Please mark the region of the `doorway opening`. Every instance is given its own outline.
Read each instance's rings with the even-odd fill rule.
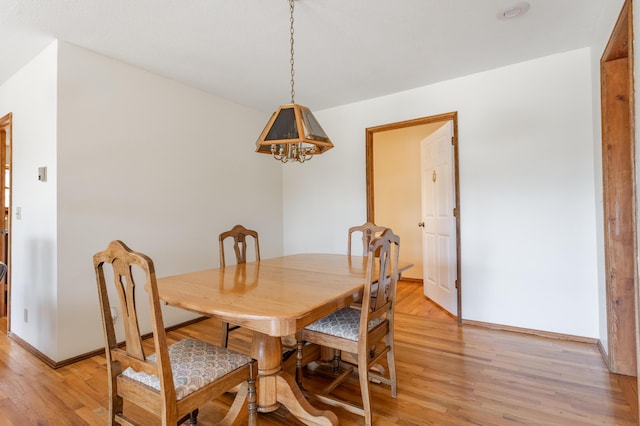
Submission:
[[[451,132],[450,145],[452,149],[451,170],[452,175],[450,184],[453,195],[452,203],[454,208],[448,211],[455,235],[450,242],[454,254],[449,260],[454,280],[451,284],[451,294],[454,299],[453,315],[459,323],[463,322],[461,305],[462,289],[460,251],[460,217],[457,118],[457,112],[443,114],[387,124],[366,129],[366,168],[367,220],[381,226],[389,226],[401,237],[403,244],[401,256],[405,262],[413,263],[414,267],[402,274],[404,281],[410,280],[423,283],[428,264],[433,268],[434,263],[426,261],[431,254],[425,248],[425,238],[422,225],[426,222],[423,203],[424,180],[421,168],[421,143],[445,124],[450,123]],[[390,205],[391,209],[382,208],[383,205]],[[381,197],[390,197],[382,202]],[[440,307],[444,305],[434,300]]]

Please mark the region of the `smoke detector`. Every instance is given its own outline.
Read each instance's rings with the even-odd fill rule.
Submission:
[[[521,2],[514,4],[501,10],[497,14],[497,18],[501,20],[507,20],[515,18],[523,15],[529,10],[530,6],[528,2]]]

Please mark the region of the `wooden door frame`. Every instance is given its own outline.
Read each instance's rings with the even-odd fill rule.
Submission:
[[[635,168],[635,128],[633,66],[633,25],[631,0],[626,0],[600,61],[602,134],[603,213],[608,347],[603,354],[610,372],[632,376],[637,376],[638,351],[637,344],[637,289],[638,285],[637,256],[637,234]]]
[[[456,245],[457,263],[456,267],[457,275],[456,285],[457,293],[457,320],[460,325],[462,322],[462,305],[461,307],[462,293],[461,258],[460,237],[460,205],[459,182],[458,131],[457,112],[450,112],[442,114],[414,119],[367,128],[365,131],[366,151],[366,183],[367,205],[367,221],[375,223],[374,200],[374,167],[373,148],[374,136],[376,133],[439,122],[453,121],[454,162],[456,217]]]
[[[9,211],[7,215],[7,221],[5,229],[8,229],[8,236],[1,232],[0,237],[6,240],[4,249],[6,253],[6,260],[8,268],[7,272],[3,281],[6,283],[7,295],[7,302],[5,307],[4,298],[4,291],[1,296],[3,301],[0,301],[0,314],[6,314],[7,320],[7,330],[10,330],[11,284],[11,268],[9,267],[11,262],[11,207],[11,188],[8,195],[9,199],[7,204],[9,207]],[[9,113],[0,118],[0,132],[8,135],[8,140],[5,141],[5,145],[1,148],[0,159],[4,159],[5,163],[0,171],[3,175],[0,179],[2,195],[0,195],[0,205],[3,210],[5,208],[3,203],[5,194],[4,181],[4,165],[9,164],[9,189],[12,185],[12,139],[13,135],[12,122],[12,113]]]

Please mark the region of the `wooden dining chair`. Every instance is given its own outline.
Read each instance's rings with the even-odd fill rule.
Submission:
[[[349,411],[364,416],[366,426],[372,423],[372,412],[369,379],[390,385],[392,398],[397,396],[394,347],[394,314],[396,287],[398,279],[399,237],[394,234],[391,229],[386,229],[380,236],[373,239],[367,249],[367,265],[362,302],[362,309],[347,307],[317,321],[297,332],[297,351],[296,378],[302,388],[303,364],[305,343],[312,343],[335,349],[337,355],[334,359],[335,378],[332,383],[322,391],[311,396],[330,405],[343,407]],[[339,384],[353,372],[356,367],[358,372],[362,398],[362,406],[356,406],[330,394]],[[384,375],[382,370],[372,371],[372,367],[378,363],[386,355],[388,372]],[[356,365],[348,365],[340,356],[341,352],[352,354],[352,358],[357,360]],[[377,349],[370,353],[373,346]]]
[[[233,238],[233,247],[237,264],[242,264],[247,262],[247,237],[252,238],[254,242],[254,256],[256,261],[260,261],[259,239],[257,231],[248,229],[243,226],[238,224],[228,231],[222,232],[219,236],[219,245],[220,267],[226,267],[225,252],[225,240]],[[225,348],[228,347],[228,340],[229,332],[238,329],[239,325],[231,325],[227,322],[223,322],[222,327],[222,344]]]
[[[122,424],[127,425],[148,424],[148,420],[140,423],[123,409],[132,403],[159,417],[162,425],[177,425],[189,420],[191,425],[197,424],[198,407],[232,389],[237,390],[234,402],[221,424],[257,424],[256,380],[257,374],[257,362],[246,355],[191,338],[184,339],[169,345],[165,331],[153,262],[149,257],[131,250],[122,241],[112,241],[105,250],[95,254],[93,258],[105,338],[105,347],[109,392],[109,424]],[[144,345],[139,325],[140,319],[139,307],[145,313],[148,309],[151,322],[154,353],[149,354],[149,345]],[[117,340],[111,308],[116,306],[121,310],[124,329],[125,345],[121,347]],[[144,289],[148,296],[148,306],[138,302],[136,295],[144,301],[143,290],[136,283],[134,275],[141,277],[143,273],[145,278]],[[114,286],[108,289],[104,268],[109,263]]]
[[[347,253],[350,257],[352,254],[352,241],[355,233],[361,233],[362,245],[362,254],[364,257],[367,253],[368,248],[373,238],[382,234],[387,228],[382,226],[378,226],[371,222],[366,222],[362,225],[350,227],[348,233],[348,246]],[[361,300],[357,298],[352,305],[352,307],[360,309],[361,307]]]
[[[356,226],[349,228],[348,233],[348,246],[347,253],[350,257],[352,254],[352,240],[354,236],[353,234],[359,232],[361,233],[362,243],[362,256],[366,255],[369,245],[372,239],[376,236],[381,234],[387,228],[380,226],[378,226],[371,222],[367,222],[362,225]]]

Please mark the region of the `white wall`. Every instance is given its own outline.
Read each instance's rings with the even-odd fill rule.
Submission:
[[[14,206],[22,206],[24,220],[13,223],[13,268],[12,331],[56,362],[99,348],[104,345],[91,255],[105,248],[110,240],[119,239],[153,257],[158,277],[218,265],[218,234],[239,222],[260,232],[262,256],[269,257],[282,254],[282,166],[267,156],[253,154],[255,141],[270,116],[61,41],[57,50],[58,111],[55,115],[56,46],[46,51],[46,92],[54,90],[49,109],[24,116],[19,99],[24,93],[8,97],[1,111],[14,111]],[[18,79],[24,92],[29,88],[37,94],[29,98],[31,104],[40,102],[43,90],[38,86],[40,75],[33,76],[26,68],[1,89],[11,92]],[[191,313],[168,307],[164,313],[167,326],[194,317]],[[37,183],[37,166],[48,166],[49,182]],[[22,306],[31,308],[29,323],[22,322]],[[142,326],[143,332],[150,331],[148,319]],[[27,129],[38,134],[25,139]]]
[[[46,354],[55,354],[58,328],[56,315],[57,295],[57,252],[56,247],[57,231],[56,168],[56,103],[57,99],[56,70],[57,43],[53,43],[0,87],[0,116],[13,112],[13,198],[11,286],[11,328],[14,333]],[[44,184],[37,180],[37,168],[49,164],[48,183]],[[22,220],[16,220],[15,211],[16,205],[22,209]],[[24,309],[28,309],[28,322],[24,322]]]
[[[61,41],[59,57],[58,219],[59,285],[58,319],[60,326],[59,357],[64,358],[101,346],[102,341],[91,255],[105,248],[109,241],[116,238],[153,257],[158,277],[218,265],[218,234],[238,223],[257,230],[261,237],[261,248],[265,258],[282,253],[282,229],[281,166],[267,156],[254,154],[255,142],[269,115],[224,100]],[[164,322],[172,324],[194,316],[189,313],[168,307]],[[76,341],[79,335],[88,337],[81,342]]]
[[[590,49],[580,49],[363,102],[316,112],[316,116],[337,147],[310,163],[284,170],[285,253],[307,250],[343,252],[345,233],[348,227],[362,222],[366,215],[365,162],[364,128],[453,111],[459,111],[460,196],[463,303],[462,310],[464,319],[598,338],[594,173]]]

